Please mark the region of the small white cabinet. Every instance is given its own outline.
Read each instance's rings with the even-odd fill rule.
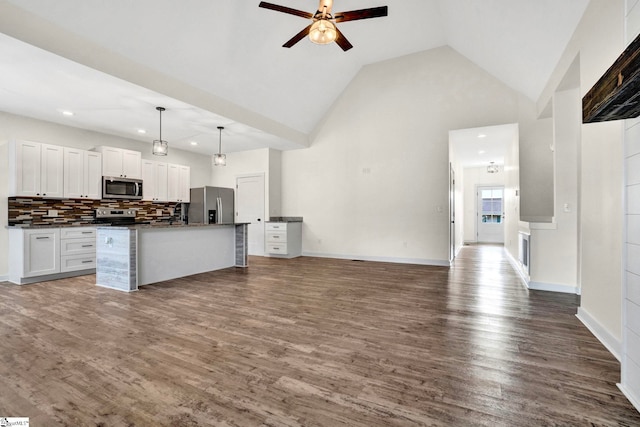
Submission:
[[[180,202],[185,203],[190,202],[190,167],[182,165],[168,164],[168,201],[173,202]]]
[[[57,228],[46,228],[42,229],[9,229],[9,245],[11,248],[9,259],[9,280],[15,283],[21,283],[21,279],[44,275],[55,274],[60,272],[60,259],[59,248],[60,230]]]
[[[95,266],[96,231],[94,227],[65,227],[63,228],[37,228],[31,229],[9,228],[9,246],[11,250],[9,254],[9,281],[18,284],[31,283],[82,274],[92,273]]]
[[[301,246],[302,222],[268,222],[265,227],[266,235],[266,251],[269,256],[277,256],[287,258],[293,258],[301,255]]]
[[[152,201],[159,201],[163,202],[168,201],[168,164],[163,162],[159,162],[151,160],[142,160],[142,167],[143,193],[143,200]]]
[[[56,198],[63,198],[63,181],[64,177],[63,166],[63,147],[35,142],[27,141],[10,141],[9,146],[9,196]]]
[[[101,153],[97,152],[65,147],[64,150],[64,197],[68,198],[101,199],[102,191],[102,157]]]
[[[141,153],[136,151],[112,147],[100,146],[94,150],[102,154],[102,175],[107,176],[133,178],[139,179],[142,177],[141,166]]]

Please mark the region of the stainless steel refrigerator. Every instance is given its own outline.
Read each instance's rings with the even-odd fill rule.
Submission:
[[[212,224],[217,223],[222,224],[235,222],[234,205],[234,189],[228,188],[205,186],[206,187],[190,188],[190,202],[188,210],[188,219],[189,223],[197,223]]]

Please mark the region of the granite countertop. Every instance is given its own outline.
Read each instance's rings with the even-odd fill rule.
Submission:
[[[280,222],[286,222],[284,223],[293,222],[303,222],[303,217],[286,217],[283,216],[279,217],[270,217],[268,221],[266,221],[267,223]]]
[[[174,229],[183,228],[208,227],[220,227],[229,226],[244,225],[248,223],[230,223],[212,224],[192,223],[186,224],[182,222],[176,222],[172,223],[164,222],[163,223],[147,224],[118,225],[98,225],[98,227],[116,229],[163,229],[170,228]]]
[[[221,226],[240,225],[249,224],[247,223],[235,223],[213,224],[201,224],[191,223],[187,224],[177,221],[172,223],[166,222],[161,222],[150,224],[146,223],[142,223],[127,225],[113,225],[101,223],[69,224],[40,224],[36,225],[28,224],[22,224],[4,227],[8,229],[41,229],[66,227],[95,227],[108,228],[131,229],[163,228],[172,228]]]

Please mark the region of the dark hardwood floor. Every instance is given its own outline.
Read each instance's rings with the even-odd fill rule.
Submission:
[[[30,417],[31,426],[472,426],[640,426],[640,415],[615,386],[621,366],[576,318],[577,296],[525,290],[498,246],[465,246],[452,269],[447,268],[312,258],[283,259],[251,258],[249,269],[229,269],[149,286],[130,294],[95,287],[93,276],[22,286],[0,283],[0,416]]]

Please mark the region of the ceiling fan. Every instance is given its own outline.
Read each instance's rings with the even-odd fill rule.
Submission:
[[[332,8],[333,0],[320,0],[318,9],[314,14],[262,1],[259,5],[259,7],[273,10],[313,20],[310,24],[284,44],[283,47],[290,48],[308,35],[312,42],[319,44],[327,44],[335,41],[345,52],[353,47],[336,26],[335,23],[388,16],[388,7],[386,6],[342,12],[332,14]]]

